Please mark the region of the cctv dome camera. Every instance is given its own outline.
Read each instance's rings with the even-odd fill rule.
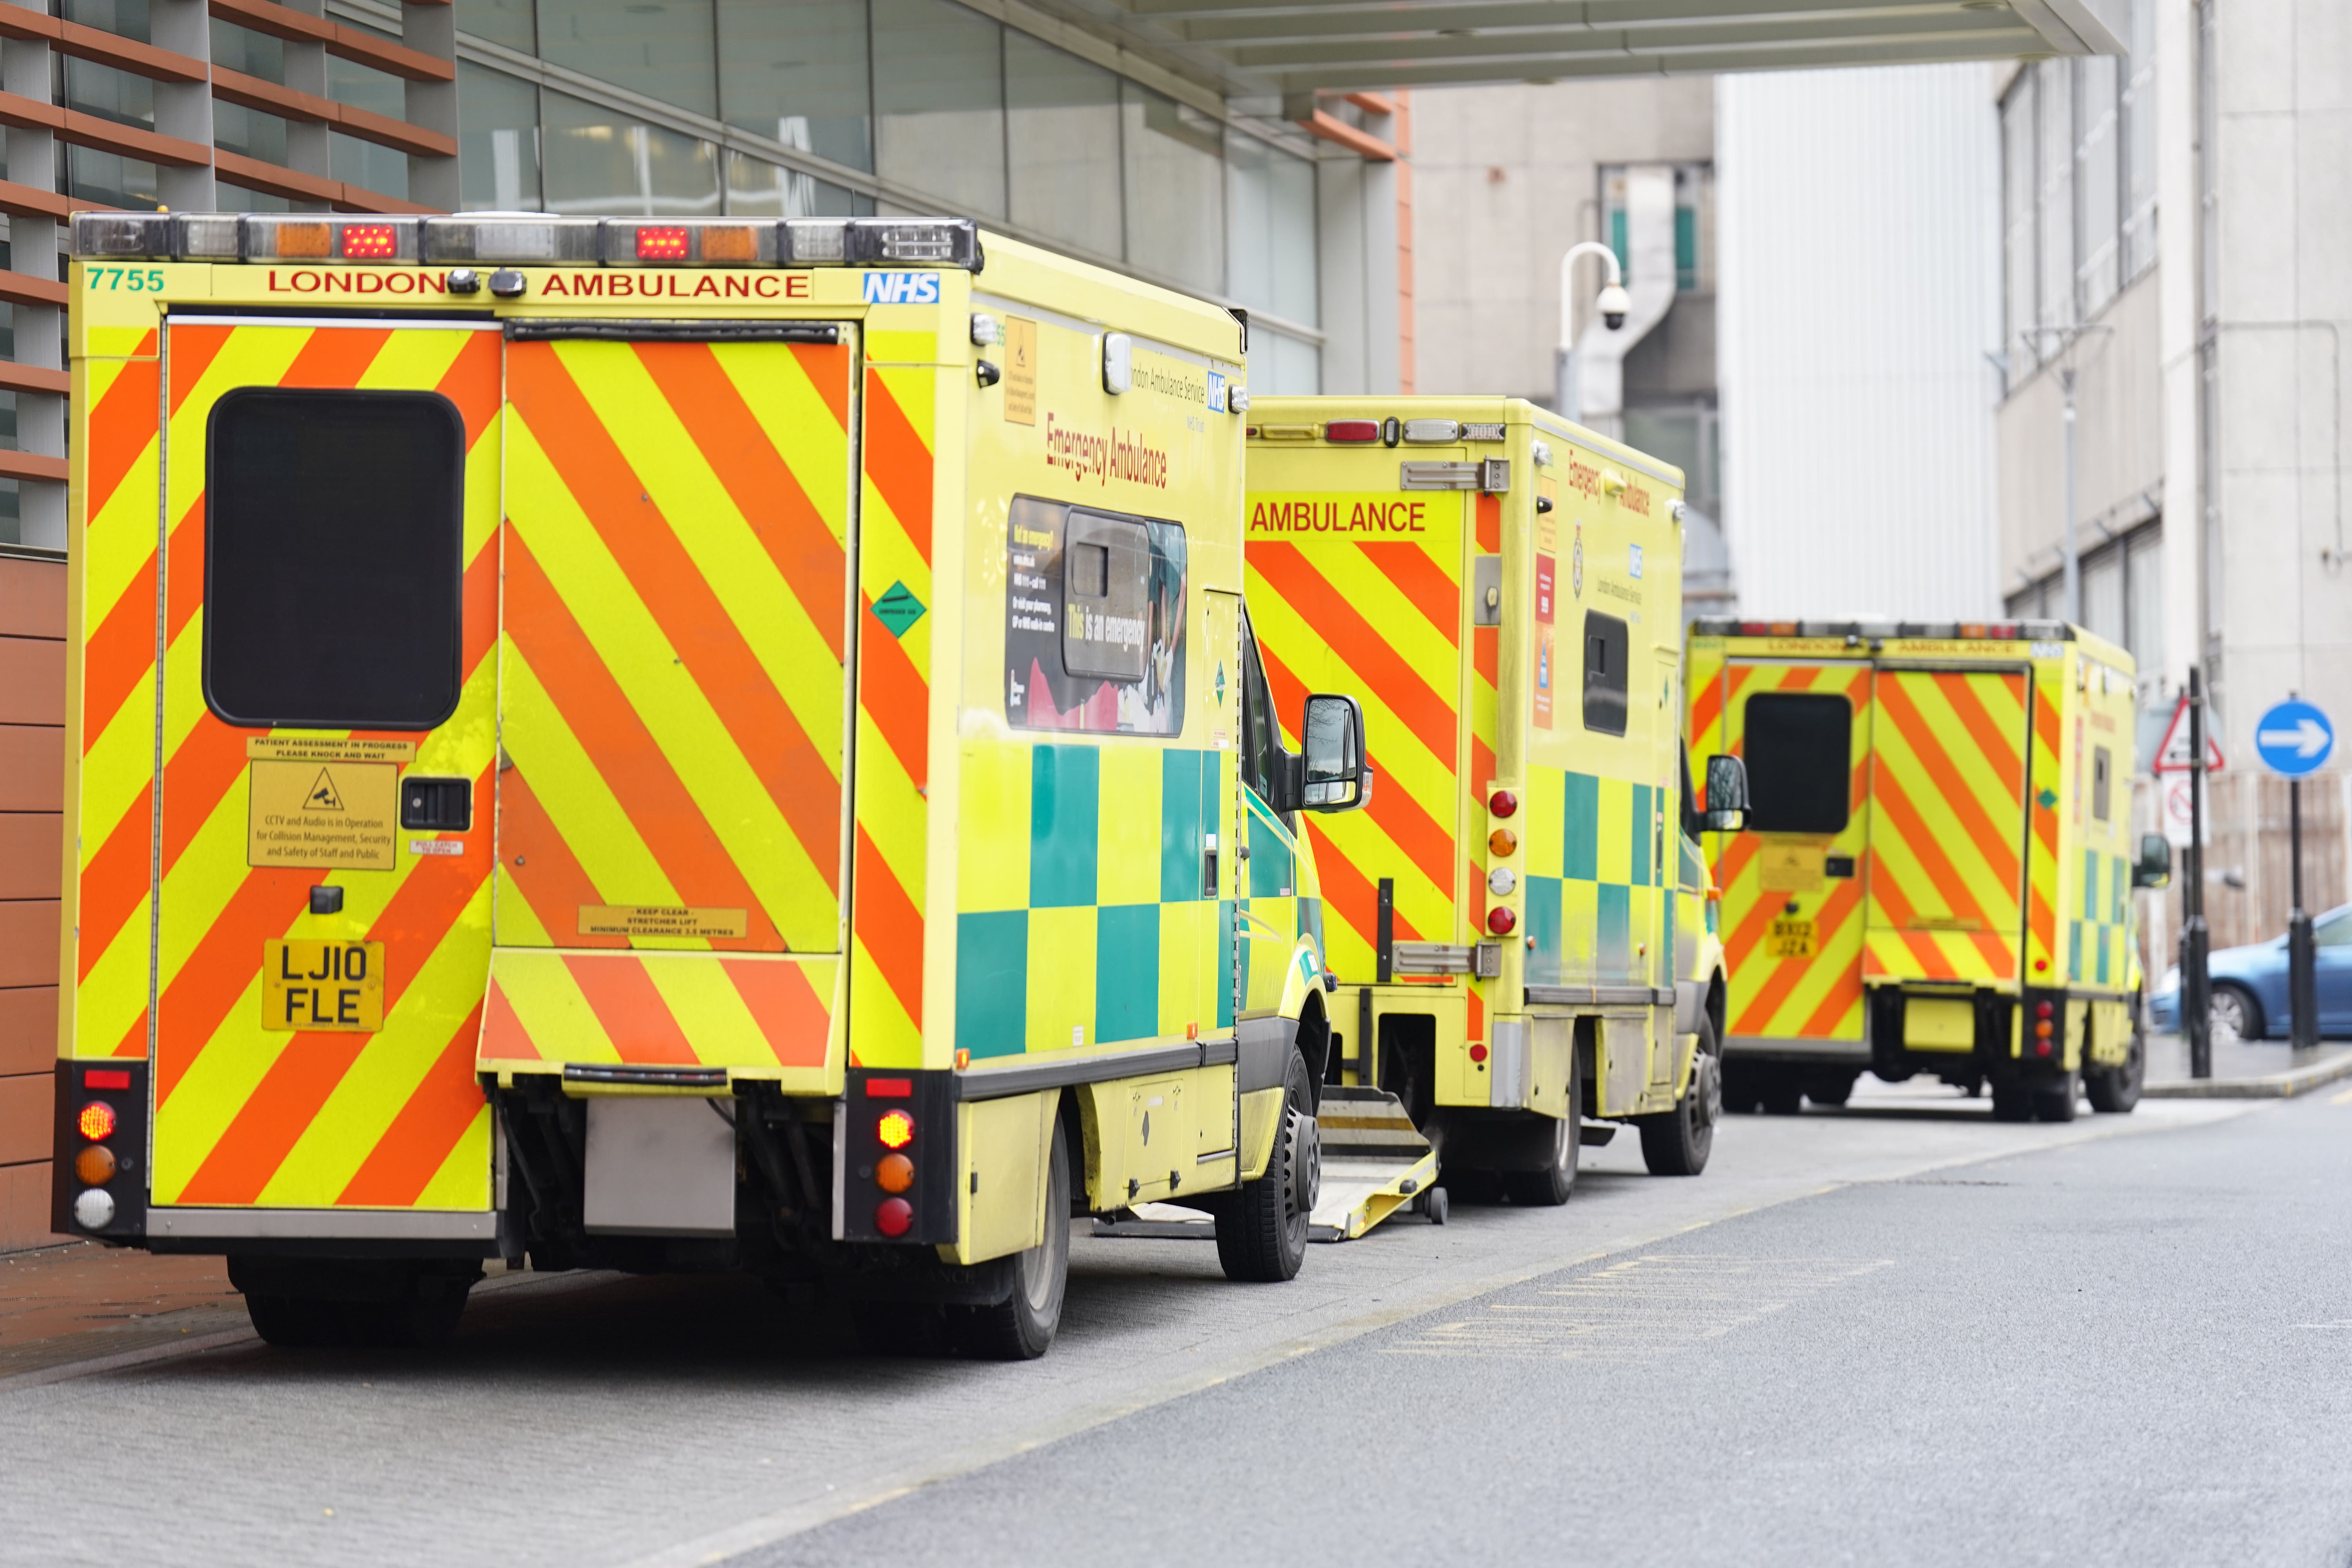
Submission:
[[[1612,331],[1622,328],[1630,310],[1630,299],[1625,289],[1620,285],[1611,284],[1601,289],[1595,303],[1606,327]]]

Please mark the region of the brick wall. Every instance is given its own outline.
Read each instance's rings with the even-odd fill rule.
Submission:
[[[66,643],[65,566],[60,561],[0,555],[0,1249],[51,1242],[47,1221],[53,1064],[56,1049]]]

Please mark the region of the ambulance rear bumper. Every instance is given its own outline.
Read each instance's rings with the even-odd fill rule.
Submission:
[[[1722,1042],[1726,1058],[1844,1063],[1865,1067],[1871,1062],[1871,1048],[1867,1041],[1791,1037],[1756,1037],[1730,1035]]]
[[[146,1246],[152,1251],[207,1254],[228,1252],[293,1253],[320,1256],[390,1256],[499,1257],[499,1215],[486,1211],[368,1210],[152,1207],[147,1211]]]

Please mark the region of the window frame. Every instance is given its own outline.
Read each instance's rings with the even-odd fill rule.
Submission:
[[[1763,833],[1780,833],[1833,838],[1848,831],[1855,814],[1852,790],[1853,703],[1847,696],[1832,692],[1769,690],[1750,693],[1741,702],[1742,751],[1749,777],[1748,829]],[[1769,708],[1823,708],[1833,703],[1843,711],[1843,747],[1836,751],[1838,819],[1833,826],[1822,826],[1809,820],[1801,825],[1767,819],[1774,808],[1786,803],[1772,799],[1780,764],[1759,767],[1757,760],[1758,704]],[[1809,748],[1827,754],[1829,746]]]

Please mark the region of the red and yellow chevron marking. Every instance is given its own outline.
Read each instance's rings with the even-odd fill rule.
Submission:
[[[148,1055],[149,1005],[160,480],[161,343],[152,331],[136,342],[131,359],[86,360],[88,428],[74,444],[82,523],[75,552],[80,584],[79,700],[71,716],[77,750],[79,842],[75,914],[68,932],[76,1021],[67,1047],[74,1056]]]
[[[2026,773],[2027,677],[2023,671],[1882,670],[1877,677],[1878,718],[1874,747],[1866,978],[2013,982],[2018,974]]]
[[[1433,504],[1426,535],[1366,542],[1343,535],[1250,540],[1246,552],[1246,597],[1276,712],[1297,713],[1309,691],[1351,691],[1365,705],[1370,759],[1379,779],[1367,809],[1360,813],[1305,818],[1323,897],[1327,961],[1334,972],[1355,982],[1373,977],[1378,879],[1394,878],[1397,939],[1450,941],[1455,926],[1462,752],[1460,705],[1471,675],[1462,656],[1462,543],[1459,511]],[[1484,676],[1488,710],[1493,706],[1491,668]]]
[[[1760,862],[1765,836],[1751,832],[1728,837],[1713,874],[1722,894],[1721,917],[1728,984],[1729,1032],[1735,1036],[1851,1040],[1863,1037],[1863,878],[1827,879],[1819,890],[1793,893],[1763,888]],[[1790,665],[1730,662],[1693,692],[1694,730],[1702,750],[1744,754],[1745,701],[1759,692],[1823,692],[1844,696],[1853,709],[1849,763],[1850,816],[1845,829],[1833,838],[1802,841],[1830,854],[1860,858],[1866,844],[1870,741],[1873,726],[1873,671],[1867,664]],[[1811,958],[1777,956],[1769,936],[1791,902],[1812,922],[1814,952]]]
[[[2058,856],[2059,823],[2056,807],[2061,801],[2061,719],[2056,679],[2044,678],[2033,680],[2031,772],[2027,784],[2029,815],[2026,943],[2029,979],[2041,984],[2062,973],[2058,929],[2060,861]],[[2039,797],[2047,791],[2053,803],[2045,807]]]
[[[192,323],[168,329],[168,480],[163,605],[164,631],[161,921],[157,972],[153,1201],[164,1205],[484,1208],[489,1204],[489,1116],[472,1070],[488,944],[490,843],[477,831],[457,856],[403,856],[391,872],[258,869],[247,866],[248,730],[233,729],[209,713],[202,694],[205,427],[215,402],[236,386],[430,388],[451,399],[467,435],[461,697],[454,718],[431,734],[366,737],[418,742],[417,768],[472,778],[478,801],[492,789],[500,344],[496,331],[361,324],[335,326]],[[258,1027],[263,941],[289,934],[362,939],[385,943],[385,1020],[380,1034],[272,1033]],[[306,890],[324,879],[346,889],[341,916],[310,917]]]
[[[936,600],[931,567],[936,486],[935,425],[945,370],[919,366],[869,368],[866,374],[856,626],[856,768],[849,994],[854,1029],[849,1059],[857,1066],[922,1066],[928,817],[923,792],[929,783],[930,678]],[[875,609],[894,589],[913,595],[928,611],[897,632]]]
[[[826,1066],[838,959],[755,955],[556,952],[502,947],[493,956],[482,1025],[480,1057],[484,1069],[509,1069],[574,1063],[777,1067],[821,1070]],[[764,1062],[748,1059],[745,1041],[758,1041]]]
[[[512,766],[499,780],[499,945],[835,952],[840,937],[843,631],[848,523],[847,347],[767,342],[562,342],[509,344],[501,736]],[[744,921],[740,938],[583,934],[580,910],[594,905],[727,910]]]

